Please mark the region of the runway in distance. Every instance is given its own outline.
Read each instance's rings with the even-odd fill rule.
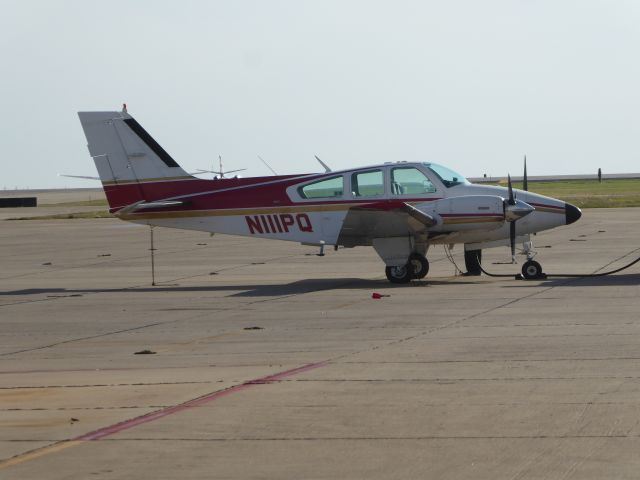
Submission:
[[[538,278],[543,274],[540,264],[534,261],[530,234],[578,221],[581,215],[579,208],[560,200],[512,188],[510,179],[507,187],[472,184],[461,175],[440,164],[425,162],[397,162],[323,173],[241,178],[200,179],[189,175],[123,107],[123,111],[79,112],[79,117],[112,213],[123,220],[148,225],[292,241],[310,245],[343,247],[372,246],[384,262],[386,276],[392,283],[404,283],[426,276],[430,267],[426,256],[430,246],[464,244],[467,271],[478,275],[482,249],[509,245],[514,263],[516,244],[521,243],[527,259],[522,268],[524,278]]]

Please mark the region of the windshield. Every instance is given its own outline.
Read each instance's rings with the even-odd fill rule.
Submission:
[[[444,185],[448,188],[458,185],[463,184],[469,184],[468,180],[464,177],[456,172],[445,167],[437,164],[431,163],[426,163],[425,166],[427,166],[431,171],[437,175]]]

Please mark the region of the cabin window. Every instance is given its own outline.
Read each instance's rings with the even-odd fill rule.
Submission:
[[[336,176],[305,185],[299,188],[298,192],[302,198],[308,199],[323,198],[330,198],[341,197],[344,192],[344,180],[342,176]]]
[[[392,193],[396,195],[420,195],[434,193],[436,189],[430,180],[419,169],[412,167],[400,167],[391,169],[391,179]]]
[[[363,197],[380,196],[384,195],[384,191],[383,172],[380,170],[372,170],[370,171],[354,173],[351,178],[351,188],[354,197]]]

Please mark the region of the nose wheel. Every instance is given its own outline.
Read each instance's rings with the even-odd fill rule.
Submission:
[[[528,280],[539,279],[547,278],[546,276],[542,271],[541,265],[537,262],[532,260],[528,260],[528,261],[524,263],[521,271],[524,278]]]
[[[533,251],[533,242],[530,240],[523,243],[523,252],[527,257],[527,261],[523,264],[521,272],[524,279],[528,280],[543,279],[547,278],[543,272],[540,263],[533,260],[535,254]]]

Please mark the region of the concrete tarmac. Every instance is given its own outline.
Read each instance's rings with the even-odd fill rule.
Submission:
[[[157,286],[150,285],[149,229],[112,219],[0,221],[0,478],[15,479],[228,479],[299,478],[568,479],[638,478],[640,463],[640,263],[614,276],[581,279],[557,277],[539,281],[517,281],[510,278],[459,277],[439,246],[428,252],[431,270],[426,280],[399,287],[385,281],[382,263],[370,248],[343,249],[318,257],[316,249],[295,244],[155,228]],[[547,273],[591,273],[621,266],[640,256],[640,209],[587,210],[578,223],[537,235],[538,259]],[[519,266],[494,264],[509,259],[507,248],[484,251],[484,266],[492,271],[517,273]],[[462,249],[457,245],[454,259],[462,266]],[[372,300],[373,291],[390,296]]]

